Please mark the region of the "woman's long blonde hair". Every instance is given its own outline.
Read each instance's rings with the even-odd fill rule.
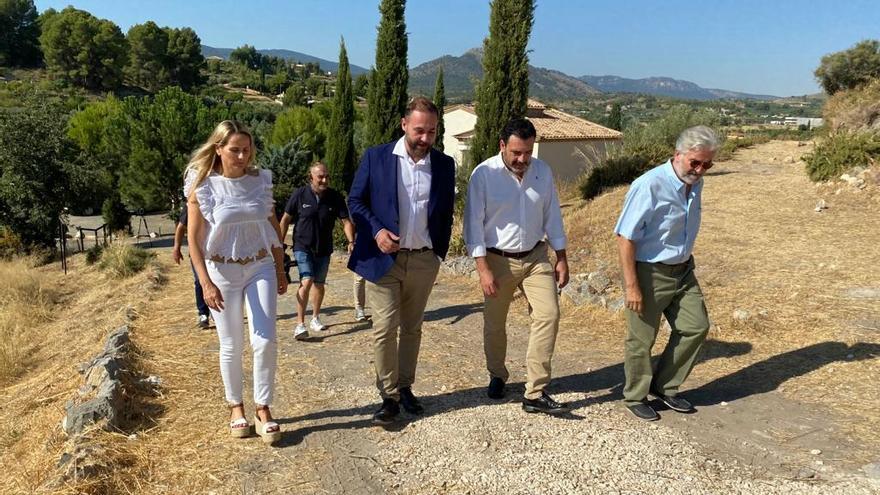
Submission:
[[[196,172],[196,178],[190,190],[190,195],[211,172],[222,173],[222,166],[220,157],[217,153],[217,146],[225,146],[233,135],[238,134],[247,135],[250,141],[250,155],[248,161],[248,173],[254,173],[257,168],[254,160],[256,151],[253,135],[247,127],[235,120],[224,120],[217,125],[206,142],[199,147],[192,155],[184,173],[184,177],[192,171]]]

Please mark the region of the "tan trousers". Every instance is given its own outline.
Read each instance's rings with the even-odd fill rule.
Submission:
[[[399,389],[409,387],[414,383],[421,337],[421,331],[425,308],[440,266],[440,261],[433,251],[417,252],[398,252],[394,265],[377,283],[367,282],[367,288],[373,314],[374,358],[377,387],[382,397],[399,400]]]
[[[353,277],[353,292],[355,303],[356,309],[363,309],[365,306],[365,294],[366,290],[365,279],[358,274],[354,273]]]
[[[491,377],[497,377],[507,382],[510,373],[505,365],[507,344],[506,325],[507,314],[516,288],[521,285],[530,306],[531,326],[526,358],[527,364],[527,380],[525,394],[526,399],[538,399],[551,380],[551,361],[555,346],[560,317],[556,282],[553,268],[549,260],[546,247],[537,249],[524,259],[507,258],[491,253],[487,253],[486,260],[498,286],[497,296],[493,298],[484,297],[484,348],[488,370]]]

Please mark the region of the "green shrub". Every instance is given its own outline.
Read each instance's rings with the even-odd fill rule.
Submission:
[[[877,135],[866,133],[857,134],[842,132],[830,136],[816,146],[813,152],[802,157],[806,163],[806,170],[811,180],[816,181],[824,181],[837,177],[850,168],[857,166],[868,166],[872,160],[880,158],[880,139]]]
[[[654,160],[639,155],[635,156],[625,156],[607,159],[603,164],[591,171],[580,187],[582,198],[589,200],[609,189],[618,185],[630,183],[641,174],[648,170],[655,164]]]
[[[19,254],[23,253],[25,249],[20,237],[17,234],[6,227],[0,225],[0,259],[10,259]]]
[[[115,191],[103,202],[101,210],[103,220],[111,232],[123,231],[130,232],[130,214],[121,200],[120,194]]]
[[[625,129],[622,146],[609,149],[608,156],[602,164],[589,172],[580,187],[583,199],[592,199],[608,189],[630,182],[654,165],[663,163],[674,155],[675,141],[684,129],[700,124],[715,127],[719,124],[718,116],[706,110],[695,110],[684,105],[680,105],[671,109],[660,119],[648,125],[635,124]]]
[[[87,265],[93,265],[100,260],[104,248],[100,245],[96,245],[86,250],[85,260]]]
[[[131,246],[121,241],[118,241],[106,248],[102,254],[99,266],[102,270],[106,271],[115,278],[126,278],[135,274],[142,270],[148,265],[149,261],[155,258],[155,253],[150,252],[143,249]]]

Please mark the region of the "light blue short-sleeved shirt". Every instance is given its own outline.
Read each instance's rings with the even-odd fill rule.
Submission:
[[[667,161],[645,173],[633,182],[627,194],[619,220],[615,228],[615,233],[633,241],[636,246],[636,261],[656,263],[676,264],[686,262],[691,256],[701,220],[701,195],[703,184],[702,178],[692,186],[689,196],[685,198],[686,184],[679,179],[673,169],[671,161]]]

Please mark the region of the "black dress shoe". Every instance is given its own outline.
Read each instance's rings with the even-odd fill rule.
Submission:
[[[560,414],[570,412],[570,407],[566,404],[557,402],[544,392],[542,394],[538,399],[524,399],[522,405],[523,410],[530,413],[542,412],[548,414]]]
[[[412,392],[410,387],[406,387],[399,390],[400,398],[400,404],[409,414],[419,415],[423,413],[424,409]]]
[[[660,417],[654,409],[649,405],[645,403],[636,403],[638,404],[628,405],[625,407],[635,416],[640,419],[647,421],[655,421],[660,419]]]
[[[487,397],[494,399],[503,399],[505,395],[505,382],[500,378],[496,377],[492,377],[489,383],[487,390]]]
[[[373,414],[372,421],[373,423],[379,425],[388,425],[394,422],[399,412],[399,407],[398,402],[393,399],[387,398],[383,400],[381,408]]]
[[[675,411],[685,413],[692,413],[696,411],[692,404],[688,401],[682,398],[667,396],[656,392],[652,392],[651,395],[655,397],[665,404],[666,406]]]

